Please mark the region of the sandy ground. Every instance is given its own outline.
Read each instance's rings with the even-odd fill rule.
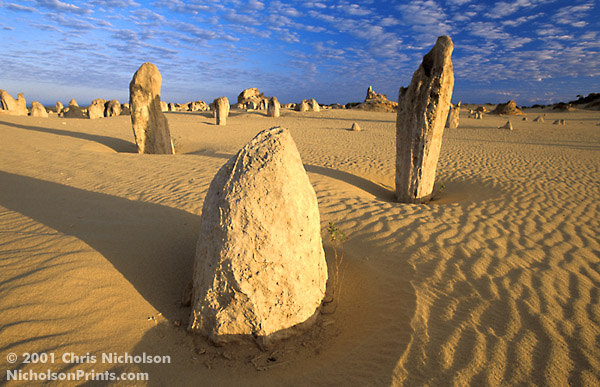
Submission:
[[[600,385],[600,173],[600,112],[546,112],[546,123],[530,122],[541,111],[527,111],[529,122],[513,116],[514,132],[496,129],[508,119],[491,115],[476,121],[461,111],[461,128],[445,131],[438,171],[436,200],[427,205],[396,204],[393,200],[395,114],[341,110],[305,114],[284,110],[281,118],[267,118],[264,113],[233,111],[226,127],[217,127],[207,113],[167,113],[178,155],[137,155],[128,116],[92,120],[0,116],[0,380],[6,381],[7,370],[66,372],[147,372],[149,381],[111,383],[117,385],[259,385],[263,386],[334,385]],[[216,348],[184,331],[190,309],[180,306],[181,295],[190,278],[203,199],[211,179],[221,165],[260,130],[274,126],[290,128],[319,200],[323,230],[333,220],[350,238],[344,245],[346,272],[338,310],[321,317],[317,326],[306,335],[278,346],[268,354],[251,345]],[[102,363],[102,353],[169,355],[171,364]],[[54,363],[25,363],[23,353],[54,353]],[[328,261],[334,255],[324,233]],[[557,118],[567,119],[565,127],[551,124]],[[348,131],[355,120],[364,131]],[[8,363],[8,354],[17,353],[17,363]]]

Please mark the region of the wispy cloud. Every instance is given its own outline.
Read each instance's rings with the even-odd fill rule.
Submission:
[[[132,0],[91,0],[89,3],[96,6],[110,8],[121,8],[136,7],[140,6],[140,4]]]
[[[430,0],[414,0],[408,3],[397,6],[402,15],[402,20],[404,24],[409,26],[413,31],[417,33],[414,37],[418,44],[422,45],[428,45],[435,41],[437,36],[450,34],[452,30],[451,26],[448,22],[449,19],[444,10],[436,1]]]
[[[87,14],[93,12],[89,9],[87,9],[76,6],[75,5],[59,1],[60,0],[35,0],[36,6],[46,8],[58,12],[62,12],[80,14]]]
[[[39,11],[33,7],[29,7],[17,4],[11,3],[4,4],[0,3],[0,6],[4,6],[3,7],[12,11],[22,12],[26,12],[35,13]]]
[[[594,3],[587,3],[585,4],[565,7],[558,10],[556,14],[554,15],[553,20],[560,24],[568,24],[574,27],[580,28],[586,26],[588,23],[584,19],[594,7]],[[594,17],[597,18],[597,15]]]
[[[486,16],[492,19],[499,19],[511,15],[520,10],[533,8],[539,5],[542,0],[517,0],[512,2],[503,2],[505,1],[497,2],[495,5],[490,11],[486,13]]]

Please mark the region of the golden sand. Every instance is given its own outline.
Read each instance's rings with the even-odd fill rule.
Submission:
[[[600,112],[546,112],[545,124],[532,122],[532,118],[545,112],[525,110],[531,120],[511,117],[514,132],[498,129],[508,118],[489,115],[482,120],[469,119],[463,110],[459,128],[445,130],[437,177],[438,196],[431,204],[413,205],[394,203],[395,114],[339,110],[305,113],[283,110],[280,118],[269,118],[262,112],[232,111],[226,126],[217,126],[209,113],[167,113],[177,155],[137,155],[129,118],[125,116],[92,120],[0,116],[0,380],[6,380],[6,370],[68,372],[147,372],[150,385],[433,385],[600,385],[600,125]],[[306,335],[282,344],[268,354],[251,345],[216,348],[185,332],[189,310],[178,303],[190,278],[203,199],[216,170],[257,132],[273,125],[290,128],[318,197],[323,231],[331,220],[350,237],[344,245],[346,272],[339,306],[335,313],[322,316],[318,326]],[[170,355],[171,364],[101,363],[102,353]],[[55,353],[54,364],[23,364],[24,353]],[[69,354],[88,357],[80,364],[70,363]],[[334,255],[324,232],[328,261]],[[18,362],[9,365],[8,353],[18,354]],[[555,119],[566,119],[566,126],[552,125]],[[353,122],[360,124],[361,132],[350,131]]]

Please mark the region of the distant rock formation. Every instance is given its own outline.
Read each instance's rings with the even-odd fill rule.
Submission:
[[[515,101],[510,99],[507,103],[503,104],[499,104],[493,112],[494,114],[505,115],[520,115],[525,114],[520,110],[518,109]]]
[[[354,122],[353,123],[351,129],[353,131],[361,131],[361,129],[358,123]]]
[[[267,116],[275,118],[280,117],[280,104],[276,97],[271,97],[269,100],[267,111]]]
[[[554,125],[563,125],[563,127],[566,123],[567,122],[563,119],[558,119],[553,122]]]
[[[121,106],[121,115],[130,115],[131,113],[130,109],[130,105],[127,103],[123,103]],[[161,105],[161,111],[162,109],[162,103]]]
[[[73,99],[70,102],[69,106],[65,108],[63,108],[61,115],[62,117],[67,118],[85,119],[86,117],[82,109],[78,106],[77,102]]]
[[[33,101],[32,104],[30,115],[33,117],[40,117],[44,118],[48,117],[48,113],[43,105],[37,101]]]
[[[310,106],[307,100],[302,100],[302,102],[296,105],[295,110],[301,112],[306,112],[310,110]]]
[[[553,105],[553,110],[566,111],[573,111],[574,109],[571,103],[567,103],[561,102]]]
[[[432,194],[444,127],[449,112],[454,82],[453,68],[451,58],[453,47],[452,40],[447,36],[441,36],[429,53],[424,56],[421,64],[413,76],[409,88],[400,87],[396,129],[396,174],[395,178],[396,194],[399,201],[405,203],[420,203],[430,199]]]
[[[388,100],[387,95],[383,94],[379,94],[375,92],[374,91],[371,85],[368,88],[365,100],[366,101],[374,99],[383,99]]]
[[[121,114],[121,105],[119,101],[115,99],[114,99],[105,103],[105,107],[104,116],[107,117],[111,117],[120,116]]]
[[[544,123],[544,117],[541,115],[537,117],[533,120],[533,122]]]
[[[106,101],[103,99],[94,99],[88,107],[88,115],[89,119],[94,119],[103,118],[104,116],[105,105]]]
[[[3,90],[0,90],[0,104],[1,110],[5,111],[7,115],[8,114],[12,115],[16,115],[17,108],[17,104],[15,99],[7,92]]]
[[[27,116],[28,112],[25,99],[23,93],[18,93],[18,97],[16,101],[16,115],[21,116]]]
[[[264,349],[271,347],[274,341],[293,335],[314,323],[321,303],[324,297],[327,279],[327,266],[322,246],[320,218],[316,194],[309,180],[294,142],[287,129],[277,127],[260,132],[219,170],[210,185],[203,204],[193,275],[192,308],[188,330],[207,336],[216,345],[243,340],[254,340]]]
[[[508,120],[504,126],[499,127],[499,129],[504,129],[511,130],[512,132],[513,128],[513,127],[510,120]]]
[[[160,102],[161,112],[167,112],[169,111],[169,107],[167,103],[163,101]]]
[[[448,128],[458,128],[459,124],[459,115],[461,103],[460,100],[456,106],[455,104],[455,106],[451,104],[450,109],[445,127]]]
[[[289,104],[285,104],[281,106],[282,108],[289,109],[295,109],[296,105],[295,103],[287,103]]]
[[[258,108],[260,110],[267,110],[268,106],[268,99],[263,99],[259,101]]]
[[[260,93],[257,88],[249,88],[244,90],[238,95],[237,99],[237,103],[244,105],[248,102],[254,102],[254,110],[258,106],[261,100],[265,99],[264,93]]]
[[[56,112],[59,116],[60,115],[64,107],[62,103],[59,101],[57,101],[55,107],[56,105]]]
[[[209,106],[203,101],[199,101],[201,100],[197,101],[191,102],[188,104],[188,110],[193,112],[200,111],[207,111],[209,110]]]
[[[396,112],[398,107],[398,102],[388,101],[386,94],[379,94],[373,91],[372,87],[370,85],[367,91],[366,98],[364,102],[352,107],[354,109],[359,109],[368,111],[387,112]]]
[[[154,64],[147,62],[142,65],[135,73],[129,86],[130,98],[131,119],[134,136],[138,149],[138,153],[153,154],[173,154],[174,150],[167,119],[162,112],[161,105],[160,94],[162,78],[157,68]]]
[[[314,98],[313,98],[309,101],[308,102],[310,110],[316,112],[320,112],[320,106]]]
[[[223,96],[214,100],[213,104],[214,104],[215,111],[216,125],[226,125],[227,118],[229,114],[230,108],[229,102],[227,98]]]

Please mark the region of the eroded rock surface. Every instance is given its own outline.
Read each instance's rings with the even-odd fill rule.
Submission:
[[[129,86],[130,94],[130,105],[132,125],[135,139],[139,153],[154,154],[173,154],[174,151],[169,128],[167,120],[162,111],[160,96],[162,78],[158,70],[154,64],[147,62],[142,65],[135,73]]]
[[[267,347],[275,340],[295,334],[299,329],[310,325],[314,320],[325,293],[327,278],[327,267],[322,245],[318,205],[316,195],[305,171],[295,143],[287,129],[276,127],[259,133],[219,170],[211,183],[204,202],[194,268],[192,306],[189,329],[207,336],[216,344],[254,338],[262,347]]]
[[[421,64],[413,76],[408,88],[401,87],[399,92],[398,109],[396,125],[396,173],[395,180],[397,197],[400,202],[409,203],[418,203],[429,200],[432,194],[444,127],[448,116],[454,83],[453,68],[451,58],[453,47],[452,40],[446,36],[440,36],[431,51],[424,56]]]

